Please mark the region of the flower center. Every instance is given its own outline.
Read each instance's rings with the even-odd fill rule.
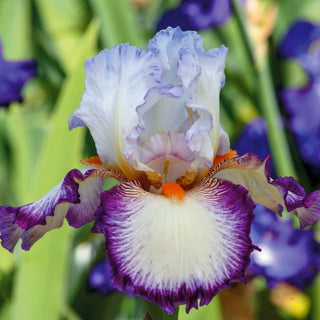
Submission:
[[[216,157],[214,159],[212,167],[215,167],[216,166],[224,160],[226,159],[230,159],[235,157],[238,156],[237,151],[235,150],[229,149],[231,150],[227,153],[223,155],[216,155]]]
[[[172,182],[167,182],[162,185],[162,194],[167,196],[175,200],[183,200],[185,196],[185,193],[183,189],[179,184]]]

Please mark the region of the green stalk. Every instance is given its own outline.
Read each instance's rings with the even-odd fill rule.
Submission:
[[[296,171],[293,162],[286,135],[282,123],[278,104],[275,95],[269,67],[266,63],[264,66],[258,69],[258,90],[259,94],[260,110],[267,123],[268,131],[268,138],[277,173],[280,176],[290,176],[297,177]]]
[[[258,107],[262,116],[265,118],[268,130],[268,138],[277,173],[280,176],[290,176],[297,177],[296,171],[294,166],[287,139],[282,123],[280,114],[280,110],[275,93],[268,60],[268,53],[258,61],[254,54],[254,49],[247,31],[242,13],[236,0],[232,1],[234,11],[239,27],[240,35],[245,45],[246,55],[248,60],[251,64],[257,79],[257,89]]]

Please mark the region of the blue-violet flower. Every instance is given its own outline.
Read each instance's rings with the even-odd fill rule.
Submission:
[[[178,26],[184,30],[200,30],[207,29],[215,25],[221,25],[227,21],[231,13],[231,5],[230,0],[182,0],[179,6],[171,10],[164,12],[157,25],[157,30],[163,29],[169,26],[174,27]]]
[[[307,72],[309,78],[307,85],[301,88],[288,87],[282,91],[280,96],[284,107],[289,116],[289,125],[299,149],[303,161],[310,166],[314,174],[320,175],[320,110],[319,106],[320,92],[320,49],[317,47],[320,40],[320,25],[315,25],[306,21],[299,21],[291,27],[280,45],[279,52],[282,57],[298,59],[297,60]]]
[[[109,263],[105,260],[105,261],[95,264],[90,271],[89,276],[89,288],[92,290],[97,291],[100,295],[105,296],[115,291],[115,289],[112,284],[110,280],[111,276],[111,272]]]
[[[227,51],[226,47],[205,51],[202,46],[203,40],[196,32],[184,32],[179,28],[168,28],[157,33],[145,50],[123,44],[103,51],[95,57],[85,62],[86,77],[85,88],[80,106],[71,116],[69,122],[70,129],[87,125],[95,142],[98,156],[82,161],[87,167],[71,170],[61,182],[38,201],[20,207],[0,206],[0,225],[2,245],[11,252],[21,237],[23,249],[27,250],[50,229],[60,227],[65,217],[71,226],[78,227],[90,221],[95,221],[93,232],[101,232],[106,238],[105,248],[111,271],[111,280],[114,287],[153,302],[169,313],[173,313],[178,305],[186,304],[187,313],[191,308],[209,303],[220,290],[230,286],[232,281],[245,281],[245,271],[250,261],[250,254],[255,248],[249,235],[253,216],[254,201],[280,214],[283,206],[299,217],[302,227],[317,221],[320,216],[320,190],[307,195],[293,178],[270,179],[268,165],[269,157],[262,159],[250,153],[238,157],[235,151],[230,151],[228,136],[220,124],[219,93],[224,83],[224,68]],[[106,176],[115,178],[121,183],[103,192],[103,180]]]
[[[21,91],[24,85],[28,80],[36,75],[36,63],[33,59],[22,61],[8,61],[3,58],[2,51],[2,45],[0,40],[0,107],[2,106],[7,107],[11,102],[15,101],[22,102]]]
[[[276,217],[275,213],[260,205],[257,205],[254,211],[255,217],[252,226],[250,235],[254,244],[256,244],[262,251],[254,251],[251,257],[251,262],[247,270],[247,274],[251,277],[258,276],[264,276],[269,287],[272,288],[281,282],[285,282],[302,289],[312,284],[320,269],[320,245],[315,239],[313,230],[295,230],[292,225],[292,221],[281,221]]]

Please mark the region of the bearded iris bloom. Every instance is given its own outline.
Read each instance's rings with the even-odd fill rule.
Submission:
[[[118,289],[153,302],[169,313],[173,313],[177,305],[186,304],[187,310],[206,304],[222,289],[230,286],[232,281],[245,281],[245,271],[250,261],[250,254],[256,248],[249,237],[255,201],[278,213],[285,206],[299,218],[303,227],[318,220],[320,216],[319,191],[307,196],[293,178],[279,178],[273,181],[269,178],[268,157],[262,159],[249,153],[240,157],[230,149],[228,136],[220,124],[219,107],[219,92],[224,83],[224,67],[227,50],[224,46],[207,51],[202,48],[203,39],[195,32],[184,32],[179,28],[168,28],[157,33],[144,51],[125,44],[102,52],[85,63],[86,77],[85,89],[80,106],[71,116],[69,122],[70,129],[87,125],[95,142],[98,155],[84,160],[85,168],[71,170],[59,184],[38,201],[16,208],[6,206],[0,207],[0,222],[2,245],[12,252],[18,240],[22,238],[22,248],[27,250],[49,230],[61,226],[65,217],[71,226],[77,227],[94,220],[94,231],[105,235],[105,248],[110,266],[112,285]],[[107,177],[113,177],[121,183],[108,190],[103,191],[103,179]]]

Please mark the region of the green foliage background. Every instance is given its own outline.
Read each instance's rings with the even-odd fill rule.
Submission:
[[[80,167],[79,159],[96,154],[92,139],[85,128],[68,131],[68,118],[79,105],[84,87],[84,61],[98,53],[101,49],[125,42],[141,47],[146,47],[148,40],[154,35],[156,23],[164,9],[177,5],[178,1],[152,0],[143,7],[136,6],[128,0],[0,0],[0,37],[3,44],[4,57],[9,60],[35,58],[38,63],[38,75],[24,88],[22,104],[12,103],[8,109],[0,108],[0,204],[16,206],[37,200],[62,179],[70,169]],[[85,320],[142,319],[148,310],[154,319],[222,320],[224,314],[219,302],[219,296],[208,306],[193,311],[187,316],[182,308],[174,315],[169,317],[155,306],[139,298],[130,297],[118,292],[104,298],[88,291],[87,282],[88,271],[95,262],[103,259],[103,236],[90,234],[90,225],[75,231],[66,225],[50,232],[27,253],[17,247],[13,255],[0,248],[0,320]],[[255,66],[250,58],[250,50],[246,45],[246,35],[241,30],[241,11],[233,13],[227,24],[201,33],[205,39],[205,48],[211,48],[224,44],[230,48],[226,68],[227,83],[222,92],[222,122],[231,139],[235,138],[245,124],[257,115],[264,115],[270,128],[274,128],[275,135],[269,137],[278,172],[282,175],[293,175],[310,191],[320,186],[312,183],[304,171],[299,158],[293,163],[291,152],[295,147],[285,131],[278,127],[280,116],[275,94],[276,85],[303,85],[306,80],[305,74],[294,61],[277,61],[276,65],[268,63],[276,58],[275,48],[292,22],[304,18],[315,22],[320,20],[320,3],[316,0],[279,0],[279,13],[274,30],[270,38],[270,55],[263,68]],[[270,303],[269,293],[262,281],[251,283],[256,293],[248,305],[255,313],[257,319],[295,319],[290,315]],[[312,305],[305,319],[320,319],[318,301],[320,297],[320,283],[318,279],[305,293]],[[233,320],[241,319],[236,313]]]

